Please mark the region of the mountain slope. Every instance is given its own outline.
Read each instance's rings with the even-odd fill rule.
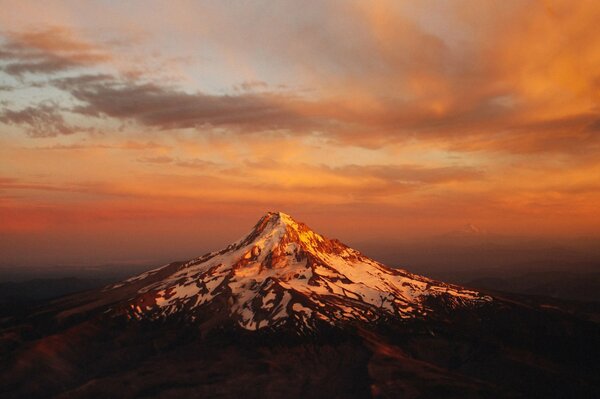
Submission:
[[[388,268],[335,240],[327,239],[283,213],[268,213],[261,219],[247,236],[221,251],[208,254],[183,264],[170,272],[168,276],[157,279],[159,272],[164,272],[170,265],[143,274],[109,287],[108,291],[137,286],[137,294],[134,299],[111,310],[115,314],[122,314],[131,319],[161,319],[177,314],[193,321],[204,311],[217,304],[225,307],[230,319],[246,330],[254,330],[292,323],[301,330],[313,330],[320,322],[334,325],[349,321],[373,322],[385,317],[402,318],[424,317],[434,310],[429,304],[433,298],[447,307],[473,306],[492,299],[473,291],[438,282],[401,270]]]

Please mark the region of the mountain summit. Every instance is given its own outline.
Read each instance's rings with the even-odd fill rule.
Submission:
[[[114,290],[135,288],[135,297],[110,310],[131,319],[156,319],[179,317],[202,322],[215,318],[217,314],[248,330],[279,327],[290,323],[302,331],[312,330],[321,323],[336,325],[349,321],[370,322],[385,318],[409,318],[424,317],[435,310],[432,304],[441,304],[446,307],[472,306],[491,299],[473,291],[438,282],[398,269],[389,268],[334,239],[327,239],[283,212],[269,212],[261,218],[248,235],[220,251],[211,253],[184,263],[171,264],[142,274],[108,288]]]

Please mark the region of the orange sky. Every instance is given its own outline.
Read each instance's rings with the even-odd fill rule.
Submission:
[[[267,210],[282,210],[328,235],[352,242],[443,234],[470,222],[498,234],[555,237],[599,234],[600,222],[600,4],[596,1],[420,1],[323,1],[299,5],[295,2],[134,2],[107,7],[105,2],[0,2],[0,242],[4,263],[146,261],[194,256],[238,238]]]

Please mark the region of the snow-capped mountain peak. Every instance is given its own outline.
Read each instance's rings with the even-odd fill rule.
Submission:
[[[243,247],[251,243],[254,243],[253,250],[255,251],[274,250],[283,240],[288,244],[294,244],[302,247],[303,249],[313,251],[326,250],[323,244],[328,242],[325,238],[309,229],[305,224],[297,222],[290,216],[282,212],[269,212],[260,219],[249,234],[237,242],[229,246],[228,249],[238,248]]]
[[[111,287],[112,290],[135,289],[134,297],[112,311],[132,319],[154,319],[181,317],[194,321],[204,322],[215,318],[217,314],[245,329],[252,330],[292,325],[300,331],[312,330],[320,323],[338,325],[349,321],[372,322],[385,317],[406,318],[422,317],[433,311],[429,299],[437,298],[450,307],[474,305],[491,299],[471,290],[438,282],[398,269],[388,268],[336,240],[325,238],[283,212],[269,212],[261,218],[248,235],[220,251],[207,254],[185,263],[171,264],[137,276]]]

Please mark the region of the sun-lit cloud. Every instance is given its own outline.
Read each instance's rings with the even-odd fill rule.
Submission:
[[[375,237],[437,234],[472,221],[502,234],[545,235],[597,234],[600,227],[600,52],[600,36],[596,35],[600,6],[596,1],[537,1],[473,2],[468,0],[404,2],[324,1],[300,6],[295,2],[229,4],[182,2],[117,5],[110,9],[92,1],[76,7],[67,2],[50,2],[43,13],[35,1],[4,5],[0,18],[0,202],[0,233],[13,248],[24,248],[27,235],[47,237],[58,246],[74,234],[103,246],[113,237],[132,238],[138,248],[149,248],[163,230],[175,242],[227,242],[226,225],[250,224],[265,211],[282,209],[355,241]]]

